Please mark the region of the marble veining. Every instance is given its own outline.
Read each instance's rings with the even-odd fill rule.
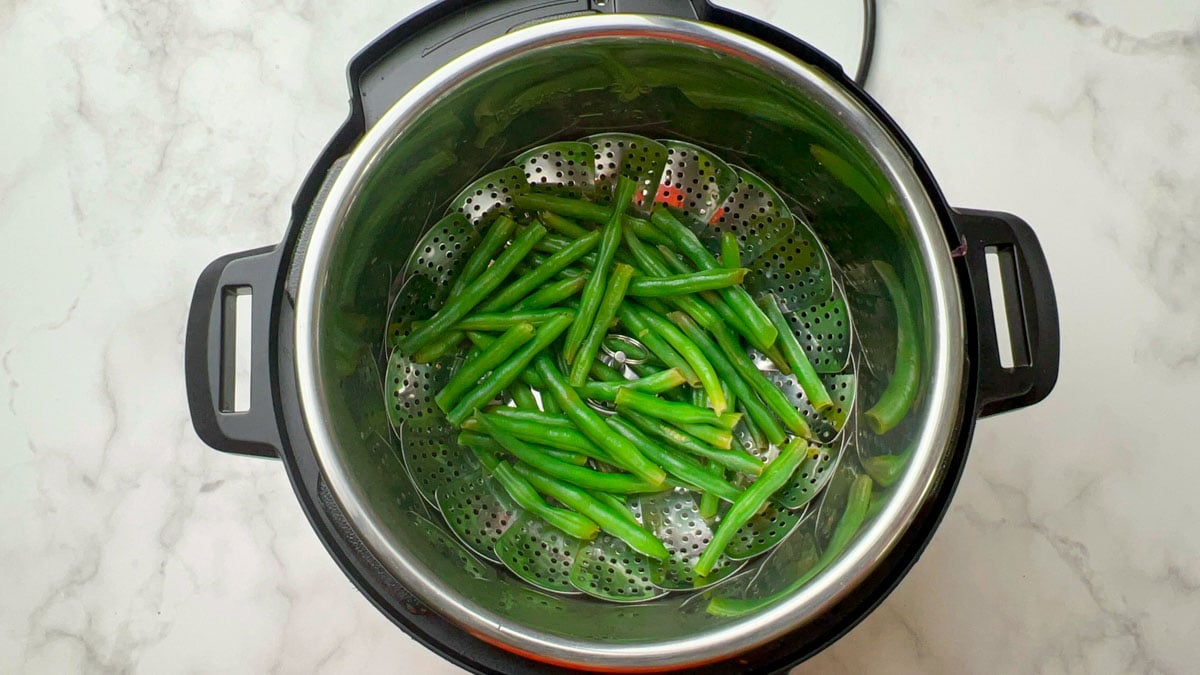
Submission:
[[[0,355],[0,508],[8,515],[0,542],[0,572],[7,583],[0,609],[0,672],[460,672],[395,629],[346,580],[312,534],[278,463],[218,455],[197,441],[187,416],[182,373],[183,327],[193,282],[204,265],[220,254],[278,241],[302,176],[345,113],[344,65],[353,52],[422,2],[324,4],[304,1],[13,0],[0,7]],[[1016,212],[1035,226],[1054,271],[1063,331],[1062,375],[1054,396],[1032,409],[981,421],[961,488],[934,541],[903,583],[867,621],[798,671],[820,673],[1188,673],[1200,662],[1200,534],[1195,477],[1200,475],[1200,263],[1200,12],[1192,0],[1035,0],[908,3],[884,0],[871,91],[912,137],[954,204]],[[725,2],[804,35],[820,12],[781,0]],[[840,27],[816,42],[846,61],[855,56]]]

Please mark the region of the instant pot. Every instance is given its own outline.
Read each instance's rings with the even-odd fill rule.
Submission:
[[[963,468],[976,419],[1034,404],[1048,395],[1057,378],[1059,355],[1057,310],[1047,264],[1031,228],[1014,215],[949,207],[916,149],[892,120],[838,65],[810,46],[766,24],[698,0],[457,0],[437,3],[395,26],[356,56],[348,66],[351,110],[298,191],[286,237],[278,245],[227,255],[207,266],[197,284],[188,320],[185,367],[191,416],[200,438],[219,451],[281,459],[304,511],[329,553],[376,607],[415,639],[463,668],[479,672],[559,672],[562,667],[610,672],[779,670],[808,658],[844,634],[881,602],[919,556],[945,512]],[[907,421],[879,441],[909,462],[879,512],[833,564],[788,598],[743,617],[712,617],[684,593],[630,606],[541,593],[462,548],[424,504],[397,457],[405,436],[392,430],[382,393],[379,352],[398,271],[459,189],[532,146],[601,131],[686,139],[747,167],[780,190],[820,237],[832,262],[848,270],[874,259],[887,259],[898,271],[917,317],[922,370],[918,401]],[[861,347],[884,367],[895,349],[895,330],[871,313],[869,291],[847,287],[847,301],[860,307]],[[249,409],[236,411],[233,402],[237,297],[251,294]],[[1011,364],[1003,364],[996,326],[1001,314],[1011,335]],[[860,397],[877,395],[884,378],[865,378]],[[1005,304],[994,308],[989,283],[1002,285]],[[1001,272],[989,282],[989,254]]]

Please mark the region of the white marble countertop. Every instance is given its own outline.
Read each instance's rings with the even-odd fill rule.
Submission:
[[[193,283],[204,265],[220,254],[279,241],[298,182],[345,113],[344,65],[353,52],[420,2],[16,0],[0,3],[0,419],[0,510],[7,514],[0,542],[0,672],[458,672],[399,632],[352,587],[312,534],[279,463],[219,455],[196,439],[187,415],[182,372],[183,325]],[[805,672],[1194,672],[1200,661],[1200,499],[1200,263],[1200,15],[1193,0],[890,1],[881,2],[878,58],[868,87],[916,141],[953,204],[1017,212],[1036,228],[1052,265],[1062,319],[1062,376],[1052,398],[1032,409],[980,422],[962,487],[930,548],[894,594],[855,631],[801,669]],[[804,35],[804,9],[788,0],[740,3]]]

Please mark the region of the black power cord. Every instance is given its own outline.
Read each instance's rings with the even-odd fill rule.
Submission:
[[[861,87],[865,87],[872,62],[874,49],[876,29],[876,0],[864,0],[864,21],[862,45],[860,53],[860,59],[854,81]]]

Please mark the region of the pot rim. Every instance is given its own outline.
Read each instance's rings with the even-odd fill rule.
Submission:
[[[392,574],[427,605],[485,641],[540,660],[594,668],[664,669],[717,661],[778,638],[812,620],[845,598],[890,552],[939,483],[942,454],[950,450],[960,417],[964,371],[965,338],[962,299],[938,212],[905,151],[879,120],[851,93],[820,70],[771,45],[715,25],[676,18],[613,14],[565,18],[525,27],[482,45],[455,59],[412,89],[370,128],[349,156],[319,210],[301,266],[296,296],[295,331],[296,376],[304,420],[320,469],[354,530]],[[317,363],[317,332],[330,252],[362,185],[388,147],[431,105],[468,79],[519,54],[572,41],[632,36],[680,41],[721,51],[751,62],[811,94],[816,101],[837,111],[892,183],[900,207],[908,217],[927,277],[933,325],[927,420],[915,445],[912,461],[888,505],[843,556],[788,599],[758,613],[703,633],[655,643],[617,644],[568,639],[512,625],[507,618],[488,611],[435,581],[436,573],[408,556],[368,509],[367,500],[345,466],[336,440],[326,422],[328,406]]]

